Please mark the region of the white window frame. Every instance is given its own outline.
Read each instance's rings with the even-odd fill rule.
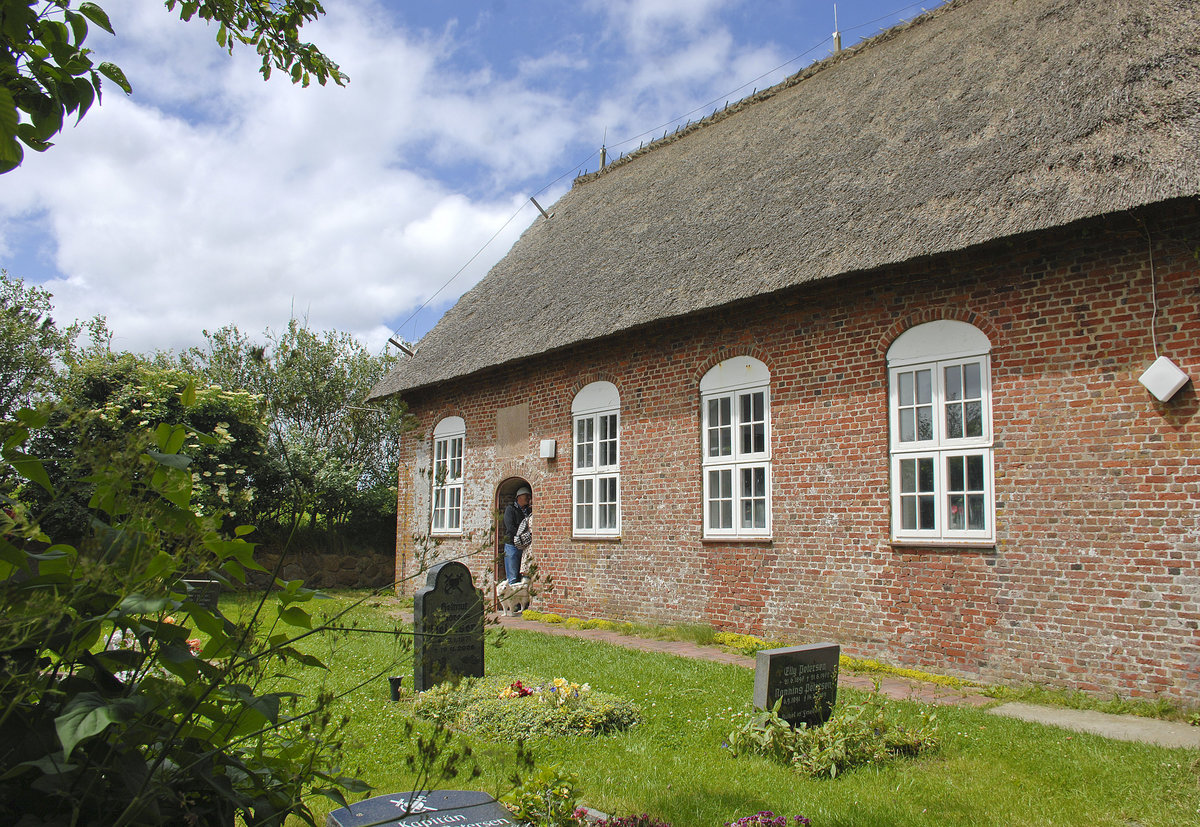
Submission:
[[[892,539],[897,542],[992,544],[995,539],[995,501],[990,362],[990,343],[981,331],[964,322],[942,321],[915,326],[897,339],[888,353]],[[963,371],[956,380],[947,381],[948,371],[970,365],[978,370],[978,393],[968,395]],[[983,517],[982,528],[957,527],[952,524],[961,518],[965,524],[971,514]],[[976,406],[978,428],[970,428],[965,424],[966,406]],[[928,409],[927,429],[920,429],[914,410],[919,407]],[[964,412],[952,427],[946,413],[956,406]],[[929,380],[926,394],[915,390],[919,373]],[[919,471],[923,462],[928,471],[922,480]]]
[[[621,504],[620,459],[622,448],[620,436],[621,421],[619,391],[611,382],[600,381],[589,384],[579,391],[572,403],[572,536],[579,538],[616,537],[621,534]]]
[[[707,372],[700,382],[701,398],[702,522],[704,539],[770,539],[772,531],[771,415],[770,374],[765,364],[753,357],[743,356],[723,361]],[[754,409],[753,398],[761,394],[761,412]],[[728,429],[728,445],[721,438],[721,432]],[[751,517],[750,525],[744,524],[747,508]],[[714,517],[729,515],[729,524]],[[748,413],[744,404],[748,398],[751,404]],[[718,512],[719,503],[728,503]],[[756,432],[755,425],[761,425],[761,432]],[[760,509],[755,509],[755,502],[761,502]]]
[[[462,535],[463,509],[463,483],[465,475],[465,421],[460,417],[455,416],[442,419],[434,429],[432,456],[430,530],[432,536]]]

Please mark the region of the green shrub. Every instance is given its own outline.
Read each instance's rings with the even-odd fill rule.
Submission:
[[[244,587],[247,569],[261,571],[245,526],[223,533],[224,514],[198,506],[186,443],[219,441],[181,426],[142,424],[93,447],[64,483],[90,489],[88,531],[69,544],[45,533],[28,504],[34,486],[56,503],[60,493],[34,449],[23,450],[48,424],[50,414],[21,411],[18,422],[6,422],[0,470],[0,708],[0,823],[131,826],[149,824],[233,824],[236,813],[248,824],[281,826],[290,814],[313,826],[317,821],[306,799],[316,792],[345,803],[339,788],[360,793],[370,788],[341,770],[342,737],[348,719],[332,714],[333,694],[320,690],[305,698],[291,686],[272,692],[275,675],[292,664],[324,665],[294,645],[315,632],[311,606],[319,595],[296,581],[275,580],[276,591],[246,598],[253,612],[237,617],[201,604],[185,579],[201,571],[227,587]],[[177,392],[182,408],[196,404],[195,389],[189,383]],[[83,427],[69,417],[64,427]]]
[[[892,704],[876,691],[861,703],[839,704],[830,719],[823,726],[794,728],[778,715],[779,705],[751,716],[729,735],[728,745],[735,755],[758,754],[782,764],[789,765],[808,776],[832,778],[858,766],[883,763],[899,756],[912,756],[937,748],[938,742],[935,714],[927,709],[922,712],[918,724],[905,724],[900,722]]]
[[[512,676],[492,676],[479,679],[464,680],[457,686],[442,684],[418,695],[414,702],[414,712],[437,723],[468,731],[493,740],[526,739],[539,736],[600,735],[628,729],[640,720],[640,710],[635,704],[608,693],[590,690],[569,702],[557,704],[548,699],[552,682],[521,676],[518,682],[534,690],[533,694],[517,697],[501,697],[513,693],[510,688],[517,680]]]
[[[582,823],[576,814],[578,778],[574,775],[565,771],[558,764],[548,767],[539,768],[512,791],[501,799],[519,821],[538,827],[577,827]]]

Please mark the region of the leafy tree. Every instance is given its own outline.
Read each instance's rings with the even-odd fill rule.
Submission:
[[[57,374],[58,362],[69,349],[78,331],[77,325],[60,330],[52,317],[51,294],[38,286],[28,286],[20,279],[10,277],[7,271],[0,270],[0,418],[8,418],[20,407],[29,406],[48,395]]]
[[[302,522],[329,527],[374,523],[390,534],[395,498],[395,474],[400,440],[409,420],[403,403],[393,400],[368,408],[362,400],[395,361],[390,355],[373,356],[349,334],[332,331],[317,334],[293,319],[283,333],[265,332],[265,343],[256,343],[232,325],[211,333],[206,331],[207,349],[192,348],[180,360],[185,367],[221,386],[246,390],[263,397],[270,430],[267,468],[256,469],[257,520],[286,525]]]
[[[85,470],[95,456],[130,434],[166,423],[180,423],[189,433],[181,449],[189,455],[189,472],[194,483],[193,506],[206,514],[225,513],[243,522],[252,510],[254,469],[263,462],[266,437],[261,400],[248,393],[194,382],[191,376],[177,367],[162,367],[129,353],[116,354],[95,349],[72,359],[61,384],[59,398],[46,427],[39,429],[34,439],[40,454],[55,461],[47,465],[47,473],[55,488],[55,497],[36,489],[28,493],[29,502],[38,506],[39,519],[51,532],[64,537],[82,536],[94,518],[94,487]],[[181,393],[191,384],[193,400],[187,407],[181,403]],[[214,439],[200,440],[199,433],[214,434]]]
[[[110,34],[116,33],[105,10],[95,3],[70,0],[0,0],[0,174],[13,170],[23,161],[23,145],[40,152],[52,146],[50,139],[63,129],[65,117],[75,115],[78,122],[101,96],[102,77],[130,95],[133,88],[120,68],[111,62],[94,63],[92,50],[83,45],[93,25]],[[251,47],[262,57],[261,74],[268,80],[274,69],[286,72],[294,83],[308,86],[314,77],[322,86],[329,80],[343,86],[348,80],[337,65],[312,44],[299,40],[301,26],[325,14],[318,0],[165,0],[165,7],[185,21],[196,19],[217,24],[216,42],[231,53],[236,43]]]
[[[79,468],[92,488],[92,518],[84,535],[68,543],[45,531],[25,502],[29,487],[57,495],[48,470],[29,438],[48,424],[48,417],[25,411],[4,426],[0,523],[0,689],[0,823],[108,827],[155,824],[232,824],[239,813],[246,824],[282,826],[290,813],[315,826],[306,798],[316,792],[346,804],[340,790],[363,791],[368,787],[340,770],[343,719],[330,713],[331,693],[305,697],[290,683],[280,692],[276,676],[287,662],[323,667],[319,660],[294,648],[298,640],[323,629],[305,608],[317,594],[294,581],[260,593],[241,616],[201,605],[181,577],[201,570],[227,585],[244,585],[248,568],[260,571],[245,526],[225,535],[220,516],[195,507],[189,457],[180,452],[191,438],[214,445],[219,441],[180,425],[146,425],[118,434]],[[198,401],[189,385],[179,392],[178,404],[187,411]]]

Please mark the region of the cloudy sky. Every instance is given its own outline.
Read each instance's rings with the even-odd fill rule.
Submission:
[[[281,75],[264,84],[254,55],[243,49],[231,58],[215,44],[213,28],[179,21],[154,1],[103,1],[118,35],[94,30],[87,41],[98,59],[117,62],[135,87],[130,98],[112,86],[78,127],[68,127],[45,155],[27,151],[24,166],[0,178],[0,265],[12,276],[42,284],[54,294],[57,321],[106,316],[117,348],[145,352],[202,344],[203,332],[232,322],[253,336],[304,317],[312,328],[349,331],[377,352],[393,333],[413,342],[429,330],[449,305],[486,273],[537,215],[529,196],[549,208],[580,171],[595,170],[602,142],[612,157],[795,72],[832,52],[833,2],[813,0],[324,0],[327,16],[303,31],[351,76],[348,87],[294,87]],[[837,16],[844,47],[940,4],[940,0],[838,0]]]

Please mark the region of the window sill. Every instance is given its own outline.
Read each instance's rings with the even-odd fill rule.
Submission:
[[[727,536],[714,536],[712,537],[701,537],[701,543],[706,544],[771,544],[774,542],[773,537],[767,536],[753,536],[749,537]]]
[[[461,531],[431,531],[429,536],[436,538],[460,538],[464,536],[464,532],[460,530]]]
[[[575,541],[618,542],[622,541],[621,535],[572,535],[571,540]]]
[[[893,548],[904,549],[918,549],[925,548],[943,550],[959,548],[973,550],[995,550],[997,543],[993,540],[980,540],[914,539],[890,539],[890,544]]]

